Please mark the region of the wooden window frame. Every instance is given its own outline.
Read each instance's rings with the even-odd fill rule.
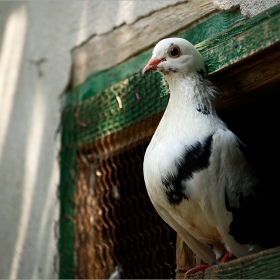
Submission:
[[[250,103],[264,96],[275,93],[279,90],[280,86],[280,4],[250,19],[246,19],[238,15],[233,16],[226,30],[215,31],[215,34],[207,34],[206,38],[199,42],[193,42],[189,39],[192,34],[207,27],[207,23],[214,22],[221,15],[226,15],[236,12],[222,13],[189,30],[177,35],[191,41],[201,53],[205,61],[209,77],[220,90],[220,109],[233,110],[241,105]],[[142,53],[129,61],[105,71],[94,73],[81,85],[66,92],[66,102],[64,111],[75,106],[79,109],[79,105],[90,97],[98,99],[98,93],[116,83],[122,82],[126,77],[140,71],[150,56],[151,50]],[[65,239],[62,234],[59,241],[60,259],[60,278],[73,278],[71,271],[64,268],[74,266],[73,238],[73,223],[71,219],[60,220],[60,232],[72,232]],[[73,197],[75,193],[75,183],[73,179],[69,181],[73,186],[67,189],[60,187],[60,197],[69,197],[69,202],[61,201],[61,216],[71,216],[73,212]],[[130,139],[125,127],[107,137],[113,137],[116,144],[113,153],[121,151]],[[74,148],[61,153],[61,182],[66,179],[66,170],[69,165],[68,158],[75,155],[76,151]],[[158,122],[152,121],[149,127],[143,125],[148,132],[144,134],[146,139],[134,137],[136,143],[129,143],[133,145],[145,140],[152,135]],[[178,240],[178,266],[186,262],[186,255],[183,249],[182,241]],[[268,254],[273,254],[279,259],[279,250],[271,249]],[[62,147],[64,138],[69,136],[63,127],[62,134]],[[67,125],[67,120],[62,119],[62,126]],[[161,113],[157,112],[156,120],[160,119]],[[240,275],[240,267],[236,267],[236,273]],[[93,132],[96,141],[102,141]],[[267,257],[262,252],[259,259]],[[229,270],[234,268],[226,267],[223,271]],[[219,272],[215,271],[217,278]],[[136,124],[141,128],[141,123]],[[279,276],[279,270],[275,275]],[[125,71],[122,69],[131,69]],[[128,125],[136,125],[132,123]]]

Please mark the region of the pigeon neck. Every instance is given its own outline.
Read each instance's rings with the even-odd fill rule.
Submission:
[[[170,91],[170,98],[169,102],[171,106],[175,106],[178,108],[183,106],[185,108],[192,109],[192,108],[196,111],[202,112],[204,114],[209,114],[207,113],[215,114],[218,101],[218,93],[215,89],[211,82],[203,76],[198,73],[194,73],[186,75],[171,75],[166,78],[168,82]]]

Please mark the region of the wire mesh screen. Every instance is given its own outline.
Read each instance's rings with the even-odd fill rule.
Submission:
[[[76,240],[75,245],[77,252],[77,278],[108,278],[114,270],[119,271],[122,278],[170,278],[175,268],[175,234],[161,219],[155,212],[148,198],[143,179],[142,168],[143,157],[147,144],[142,144],[118,155],[103,159],[95,159],[91,153],[82,155],[83,161],[79,165],[80,174],[77,186],[76,204],[78,208],[78,212],[76,216]]]
[[[168,101],[168,91],[165,84],[157,73],[152,73],[143,78],[139,72],[129,78],[101,92],[74,106],[70,106],[64,110],[62,117],[61,181],[60,188],[61,210],[60,233],[60,278],[67,278],[161,278],[175,278],[176,258],[176,234],[160,217],[156,212],[150,201],[144,184],[142,164],[146,148],[165,108]]]

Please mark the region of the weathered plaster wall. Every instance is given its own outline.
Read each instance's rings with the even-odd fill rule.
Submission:
[[[0,203],[0,218],[1,222],[0,233],[0,278],[56,278],[57,255],[55,225],[58,220],[59,202],[56,197],[57,188],[59,181],[59,166],[57,160],[60,139],[56,132],[60,122],[61,102],[61,95],[69,81],[72,62],[71,52],[74,48],[95,37],[107,38],[124,25],[128,28],[146,17],[150,25],[160,19],[153,12],[184,1],[173,0],[145,1],[105,1],[83,0],[81,1],[34,1],[0,1],[0,186],[1,190]],[[280,1],[221,1],[214,1],[217,6],[213,7],[211,1],[198,1],[210,4],[212,9],[231,9],[231,3],[240,4],[244,14],[252,15],[275,4]],[[140,39],[138,49],[147,47]],[[136,52],[132,47],[131,53]],[[112,43],[112,48],[117,47]]]
[[[213,2],[216,8],[223,10],[229,10],[233,8],[239,7],[241,11],[242,14],[246,17],[250,18],[278,4],[280,4],[280,0],[214,0]]]

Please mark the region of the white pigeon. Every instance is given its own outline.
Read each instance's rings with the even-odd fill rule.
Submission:
[[[168,82],[170,91],[170,97],[168,105],[147,149],[144,158],[144,177],[147,190],[150,198],[159,215],[178,233],[195,254],[205,262],[211,264],[229,254],[239,258],[259,251],[264,248],[257,243],[257,231],[254,218],[258,210],[255,203],[260,185],[250,160],[247,148],[217,115],[218,92],[207,78],[203,59],[201,55],[191,43],[181,38],[168,38],[160,41],[155,47],[151,58],[144,68],[143,73],[153,70],[160,72]]]

